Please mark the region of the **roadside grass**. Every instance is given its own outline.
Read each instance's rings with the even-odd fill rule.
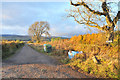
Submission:
[[[110,43],[110,45],[107,45],[106,42],[105,34],[93,34],[91,35],[89,34],[87,35],[73,36],[70,40],[66,39],[61,39],[52,41],[52,39],[50,42],[32,43],[31,46],[35,49],[41,52],[42,53],[44,53],[47,55],[52,56],[52,57],[57,59],[62,63],[67,65],[76,70],[76,68],[78,72],[85,72],[87,74],[93,75],[99,78],[120,78],[120,65],[119,67],[118,62],[120,59],[118,58],[119,54],[118,56],[119,49],[117,48],[119,47],[118,44],[119,39],[118,34],[116,34],[114,39],[113,43]],[[76,51],[83,51],[83,54],[75,55],[75,57],[70,60],[67,54],[69,49],[72,49]],[[42,44],[51,44],[53,48],[51,53],[46,53],[44,52]],[[99,64],[95,63],[93,59],[93,58],[95,55],[100,62]],[[41,48],[39,47],[40,45],[41,47]]]
[[[87,54],[86,56],[83,54],[79,54],[75,55],[75,57],[70,60],[68,57],[67,53],[68,51],[65,52],[65,50],[61,50],[55,49],[55,47],[52,48],[52,52],[48,53],[44,52],[43,47],[44,46],[37,44],[39,45],[37,45],[33,43],[33,44],[30,45],[32,48],[39,52],[43,53],[56,59],[57,59],[60,63],[65,64],[69,66],[74,69],[77,69],[78,72],[83,72],[83,73],[85,72],[87,74],[94,75],[99,78],[118,78],[120,75],[117,73],[120,71],[118,63],[118,57],[117,59],[118,53],[117,55],[118,50],[114,50],[118,48],[118,46],[113,46],[115,47],[109,46],[108,48],[108,45],[106,50],[103,48],[106,48],[106,46],[100,46],[99,48],[102,50],[104,50],[104,54],[103,54],[99,52],[99,53],[100,54],[95,56],[99,59],[97,60],[100,60],[100,64],[98,64],[94,63],[92,58],[93,52],[92,53],[91,48],[94,45],[84,46],[87,47],[83,49],[85,50],[86,49],[90,51],[88,52],[92,54]],[[97,50],[96,52],[93,53],[96,54]],[[112,44],[114,44],[113,42]],[[88,48],[89,46],[90,48]]]
[[[62,64],[68,64],[70,60],[67,55],[67,52],[68,51],[62,50],[58,50],[53,47],[52,46],[52,51],[48,53],[44,51],[43,46],[42,45],[38,45],[30,44],[29,46],[35,50],[41,53],[43,53],[51,57],[56,59],[57,60]],[[64,55],[65,53],[66,55]]]
[[[23,47],[24,45],[24,43],[23,42],[15,41],[2,41],[2,46],[1,44],[2,48],[1,46],[2,50],[2,54],[1,52],[2,58],[3,60],[8,58],[16,53],[16,51]]]

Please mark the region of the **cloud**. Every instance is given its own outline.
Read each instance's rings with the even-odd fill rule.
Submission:
[[[26,2],[18,3],[17,2],[13,3],[12,2],[10,3],[4,3],[2,4],[3,14],[0,18],[2,18],[3,30],[3,34],[17,34],[26,35],[27,33],[27,31],[30,25],[37,21],[47,21],[50,25],[50,32],[52,36],[66,36],[70,37],[76,35],[83,34],[89,31],[83,27],[85,26],[83,25],[79,25],[71,18],[67,18],[67,12],[64,10],[69,8],[69,3],[62,2],[56,3],[58,2],[47,2],[49,3],[43,2],[34,2],[30,3]]]
[[[59,27],[55,27],[55,26],[50,29],[50,31],[51,35],[56,36],[66,36],[70,37],[76,35],[81,35],[86,33],[87,32],[87,28],[86,30],[83,26],[79,25],[70,26],[72,25],[67,25],[65,26],[63,27],[65,28],[59,29]]]
[[[2,33],[7,34],[14,34],[23,35],[27,35],[27,33],[28,27],[15,26],[7,26],[3,25],[2,28]]]
[[[58,2],[31,2],[27,3],[29,2],[17,3],[18,2],[14,3],[10,2],[12,3],[3,3],[2,6],[2,15],[3,13],[2,20],[2,24],[9,26],[9,25],[13,26],[18,25],[22,27],[22,26],[29,25],[33,24],[35,21],[49,21],[51,25],[52,22],[52,24],[59,23],[61,19],[61,16],[65,16],[63,14],[67,13],[65,11],[66,8],[68,8],[64,6],[69,3],[60,2],[62,3]]]

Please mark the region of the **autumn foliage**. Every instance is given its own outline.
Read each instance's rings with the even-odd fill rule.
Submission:
[[[52,40],[49,42],[44,42],[37,44],[36,43],[33,45],[40,45],[47,44],[51,44],[57,51],[60,50],[64,51],[65,50],[72,50],[70,49],[77,51],[83,51],[83,54],[79,54],[75,55],[75,57],[69,61],[68,65],[72,67],[73,69],[77,69],[76,68],[81,72],[81,71],[85,72],[89,74],[93,74],[97,76],[98,77],[102,77],[106,78],[107,77],[114,78],[118,78],[118,70],[120,70],[118,64],[118,34],[117,32],[113,35],[115,35],[114,42],[109,45],[107,45],[106,40],[105,33],[101,33],[95,34],[97,33],[89,34],[82,35],[76,36],[74,36],[69,39],[56,39]],[[100,64],[98,64],[94,63],[92,58],[94,57],[92,56],[96,56],[100,62]],[[63,55],[67,57],[67,55],[62,53],[59,53],[55,52],[58,53],[53,55],[57,55],[59,54]]]

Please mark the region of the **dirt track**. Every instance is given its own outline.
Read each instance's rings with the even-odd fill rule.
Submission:
[[[26,45],[20,50],[22,51],[20,51],[8,59],[4,61],[3,60],[3,65],[5,63],[10,64],[8,63],[17,64],[38,64],[36,63],[41,64],[45,64],[56,65],[57,63],[58,62],[54,59],[53,59],[50,57],[41,53],[38,53],[38,52],[34,50],[30,47]]]
[[[3,61],[2,73],[2,77],[4,78],[8,78],[12,77],[15,78],[90,78],[84,74],[77,72],[73,70],[67,66],[65,65],[61,65],[54,59],[53,59],[50,57],[41,53],[39,53],[28,46],[26,44],[21,50],[14,55],[12,56],[8,59]]]

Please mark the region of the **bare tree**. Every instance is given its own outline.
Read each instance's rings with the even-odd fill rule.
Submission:
[[[36,22],[29,27],[28,33],[31,37],[32,41],[36,40],[37,42],[41,41],[41,37],[44,33],[46,36],[50,36],[49,32],[48,32],[50,29],[48,22],[42,21],[38,22]]]
[[[115,16],[115,12],[114,15],[111,15],[111,11],[112,13],[111,9],[114,7],[119,7],[117,6],[110,6],[111,3],[114,3],[112,2],[107,2],[106,0],[102,2],[100,3],[102,4],[98,4],[97,2],[97,5],[95,5],[95,3],[92,3],[88,2],[88,3],[83,0],[79,1],[81,2],[73,3],[72,0],[70,0],[71,5],[73,6],[70,12],[69,16],[74,18],[75,21],[80,24],[84,24],[90,27],[93,27],[98,28],[98,29],[103,31],[107,33],[106,38],[107,36],[107,40],[112,41],[113,41],[114,37],[114,29],[116,25],[118,20],[120,17],[120,11],[117,11]],[[95,9],[94,11],[94,9],[96,8],[94,7],[98,7],[96,11]],[[98,5],[100,5],[102,6],[99,6],[99,8]]]

